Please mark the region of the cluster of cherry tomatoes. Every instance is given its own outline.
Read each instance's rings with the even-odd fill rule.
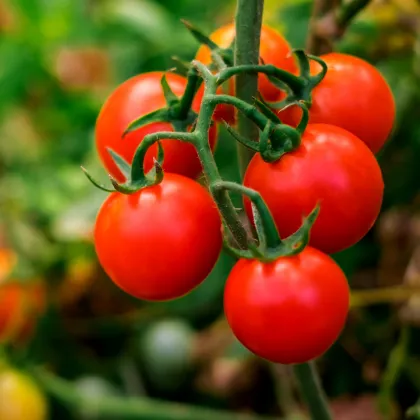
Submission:
[[[334,343],[343,328],[349,307],[349,288],[343,272],[328,255],[348,248],[363,238],[373,225],[380,211],[384,186],[381,171],[374,154],[380,150],[389,136],[395,119],[394,99],[386,82],[375,68],[361,59],[343,54],[333,53],[321,57],[329,67],[326,76],[312,92],[309,124],[303,134],[300,146],[273,163],[267,163],[256,153],[245,174],[244,185],[259,192],[268,205],[282,239],[295,232],[306,215],[319,203],[320,212],[311,232],[309,246],[297,255],[281,257],[271,263],[248,258],[239,260],[227,279],[224,301],[226,317],[236,337],[248,348],[261,357],[280,363],[302,363],[321,355]],[[95,246],[101,264],[112,280],[121,288],[137,298],[155,301],[177,298],[189,292],[203,281],[211,271],[222,249],[222,223],[218,209],[209,192],[194,180],[202,170],[194,146],[180,141],[162,140],[165,155],[163,181],[132,194],[111,193],[99,211],[95,229]],[[133,119],[166,106],[160,82],[163,72],[153,72],[136,76],[119,86],[106,101],[97,120],[96,141],[98,152],[108,172],[117,180],[124,181],[124,177],[108,153],[109,148],[130,162],[145,135],[161,131],[175,131],[169,122],[152,123],[121,137]],[[260,55],[263,61],[295,74],[298,69],[287,41],[272,28],[262,26]],[[268,103],[281,100],[285,95],[265,76],[259,74],[258,85],[261,95]],[[235,36],[234,25],[218,29],[210,38],[222,48],[228,48]],[[283,123],[296,127],[300,119],[301,108],[292,106],[276,112]],[[182,96],[187,82],[184,77],[169,72],[166,78],[174,94]],[[225,121],[234,124],[235,115],[231,107],[219,104],[213,116],[216,122]],[[207,65],[212,60],[209,49],[202,45],[195,58]],[[145,170],[151,169],[157,150],[151,147],[145,159]],[[204,90],[199,88],[192,107],[198,113]],[[217,127],[216,123],[208,133],[210,146],[216,145]],[[250,202],[245,198],[244,205],[250,221],[253,217]],[[311,73],[319,73],[319,63],[311,62]],[[234,84],[227,87],[234,96]]]

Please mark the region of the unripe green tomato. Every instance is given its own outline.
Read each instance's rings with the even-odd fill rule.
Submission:
[[[74,382],[75,388],[89,403],[89,407],[83,407],[79,410],[80,418],[84,420],[95,420],[100,418],[99,414],[95,406],[95,400],[103,400],[109,397],[121,395],[120,394],[119,390],[103,378],[95,376],[84,376],[79,378]]]
[[[191,356],[194,333],[193,329],[183,321],[177,320],[167,320],[158,322],[150,326],[138,340],[136,344],[136,349],[141,365],[141,369],[144,373],[147,380],[155,390],[165,392],[170,392],[177,389],[188,380],[193,368],[192,358]]]

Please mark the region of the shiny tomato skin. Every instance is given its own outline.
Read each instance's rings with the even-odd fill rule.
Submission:
[[[261,33],[260,50],[260,55],[265,64],[271,64],[290,72],[296,72],[297,68],[290,46],[283,36],[276,30],[267,25],[263,25]],[[210,37],[220,48],[228,48],[234,39],[235,35],[235,25],[232,23],[221,27],[211,34]],[[265,75],[260,74],[259,79],[258,88],[265,100],[270,101],[275,101],[279,100],[284,96],[282,92],[273,85]],[[234,108],[222,105],[217,107],[214,118],[218,121],[224,120],[230,123],[234,122]],[[196,59],[205,64],[210,64],[212,60],[210,50],[207,46],[202,45],[196,55]],[[229,94],[234,96],[234,78],[229,86]]]
[[[326,124],[309,124],[302,137],[302,142],[298,149],[281,157],[276,163],[265,163],[259,155],[254,156],[245,174],[244,185],[259,191],[270,209],[279,230],[280,235],[284,238],[295,232],[301,224],[303,216],[307,216],[316,205],[320,203],[320,213],[311,231],[310,245],[327,253],[334,253],[345,249],[353,245],[365,236],[376,220],[381,207],[384,187],[381,170],[373,154],[362,141],[344,129]],[[245,206],[248,216],[252,219],[252,211],[249,201],[245,200]]]
[[[328,255],[308,246],[297,256],[281,257],[271,263],[264,263],[257,260],[239,260],[228,277],[224,294],[224,308],[227,320],[234,334],[241,343],[255,354],[272,362],[284,364],[304,363],[320,356],[336,341],[344,326],[349,308],[349,287],[345,276],[338,265]]]
[[[218,258],[222,247],[221,220],[216,206],[208,192],[196,182],[180,175],[167,173],[160,184],[143,189],[132,195],[113,193],[108,197],[102,206],[97,217],[94,236],[97,255],[102,266],[111,279],[123,290],[140,299],[158,301],[173,299],[188,293],[205,279],[212,269]]]
[[[310,109],[310,123],[324,123],[339,126],[349,131],[358,137],[375,153],[381,149],[391,133],[394,123],[396,114],[394,97],[388,84],[379,71],[369,63],[359,58],[349,55],[338,53],[330,53],[320,57],[326,62],[328,69],[326,76],[318,86],[312,91],[312,105]],[[296,126],[301,116],[301,110],[297,107],[292,107],[282,111],[279,115],[283,122]],[[311,73],[316,74],[321,70],[319,63],[311,61]]]
[[[107,148],[110,148],[123,157],[130,163],[138,146],[146,135],[161,131],[174,131],[172,125],[166,122],[149,124],[129,134],[123,139],[122,134],[130,123],[141,116],[157,110],[166,106],[166,102],[162,91],[160,80],[165,73],[169,84],[176,95],[180,97],[183,93],[187,83],[186,78],[172,73],[154,72],[149,72],[131,78],[120,85],[112,92],[103,106],[97,119],[95,135],[97,149],[104,166],[111,175],[122,183],[125,179],[108,153]],[[165,153],[163,168],[168,172],[176,173],[193,178],[199,175],[202,169],[198,156],[193,146],[181,141],[168,139],[161,142]],[[145,159],[145,171],[151,170],[153,164],[153,160],[157,155],[157,144],[149,149]],[[198,113],[204,91],[200,89],[193,101],[192,109]],[[217,126],[212,126],[209,132],[209,144],[214,148],[217,136]]]

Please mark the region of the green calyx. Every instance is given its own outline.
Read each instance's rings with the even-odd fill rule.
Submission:
[[[114,162],[126,179],[126,183],[118,183],[114,178],[110,176],[110,180],[113,188],[105,186],[94,179],[85,168],[81,167],[87,177],[93,185],[102,190],[108,192],[113,192],[117,191],[124,194],[133,194],[144,188],[158,184],[163,180],[163,171],[162,166],[164,158],[164,152],[160,142],[158,142],[158,155],[154,162],[153,168],[148,173],[144,173],[143,164],[146,151],[146,148],[141,149],[137,162],[141,161],[141,167],[136,169],[115,152],[108,148],[108,152]]]
[[[232,254],[239,258],[250,259],[256,259],[268,263],[276,260],[279,258],[298,254],[306,247],[309,241],[310,231],[317,218],[319,211],[319,205],[317,205],[307,217],[303,221],[301,226],[295,233],[284,239],[280,238],[276,225],[268,208],[261,195],[256,191],[241,185],[231,182],[220,181],[211,185],[210,188],[213,192],[224,190],[243,194],[251,200],[254,223],[258,241],[256,244],[252,239],[248,241],[248,249],[244,250],[237,249],[232,247],[227,239],[225,242],[225,248]]]
[[[270,102],[269,107],[280,110],[296,103],[302,103],[309,107],[312,105],[312,91],[324,78],[328,69],[326,63],[318,57],[306,54],[303,50],[295,50],[294,53],[297,59],[299,67],[299,76],[294,76],[297,80],[293,81],[293,79],[289,77],[289,82],[280,76],[280,72],[276,75],[267,75],[270,81],[278,88],[286,92],[287,96],[284,100],[277,102]],[[321,71],[315,75],[310,75],[310,60],[316,61],[321,67]]]
[[[191,108],[192,103],[197,90],[201,84],[201,80],[198,75],[195,69],[191,68],[188,72],[188,77],[186,89],[183,96],[179,98],[175,94],[170,87],[165,74],[161,80],[162,90],[168,107],[159,109],[138,118],[131,122],[125,130],[123,134],[123,138],[128,134],[146,125],[159,122],[167,122],[171,124],[176,131],[186,132],[191,125],[193,125],[197,118],[197,114]]]
[[[182,19],[181,21],[191,34],[200,44],[205,45],[211,50],[211,54],[213,61],[211,68],[213,70],[220,70],[224,68],[233,66],[234,62],[234,54],[233,52],[234,40],[229,48],[222,48],[220,47],[206,35],[204,33],[187,21]]]

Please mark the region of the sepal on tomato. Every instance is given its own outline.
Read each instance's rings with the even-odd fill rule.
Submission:
[[[233,66],[234,60],[233,50],[234,40],[232,42],[229,48],[221,48],[205,34],[189,22],[183,19],[180,20],[192,35],[200,44],[205,45],[211,50],[213,61],[217,68],[220,68],[220,60],[227,66]]]
[[[247,249],[244,250],[235,248],[230,244],[229,239],[225,239],[224,244],[225,248],[233,255],[239,258],[248,259],[257,259],[264,262],[271,262],[281,257],[294,255],[299,253],[308,245],[311,229],[316,220],[320,209],[318,204],[304,220],[302,224],[297,231],[285,239],[281,239],[276,225],[269,209],[259,192],[238,184],[231,182],[221,181],[209,186],[213,193],[220,191],[229,191],[239,193],[245,195],[251,202],[253,219],[258,241],[256,244],[253,238],[248,238]],[[230,234],[225,225],[225,233],[224,237],[229,238]]]
[[[94,179],[84,167],[81,168],[91,183],[98,188],[106,192],[113,192],[117,191],[124,194],[133,194],[146,187],[159,184],[163,179],[163,171],[164,151],[160,141],[157,141],[158,147],[158,156],[153,162],[153,168],[146,174],[144,173],[143,162],[146,151],[141,149],[139,154],[133,159],[133,165],[129,165],[122,157],[110,149],[108,151],[115,163],[124,175],[126,179],[126,182],[120,183],[110,175],[109,176],[113,189],[105,186]],[[132,169],[136,164],[139,168]]]
[[[301,102],[310,107],[312,102],[312,91],[324,78],[328,69],[326,63],[320,58],[316,56],[307,54],[302,50],[296,49],[293,52],[297,59],[299,66],[299,76],[295,76],[300,82],[293,85],[286,83],[280,79],[274,76],[268,76],[269,80],[278,88],[286,92],[287,95],[285,99],[277,102],[270,102],[270,106],[274,109],[280,110],[294,103]],[[310,60],[318,62],[321,66],[321,71],[317,74],[313,76],[310,73]]]
[[[141,117],[136,119],[130,123],[123,133],[123,138],[128,134],[144,126],[152,123],[169,121],[170,119],[169,112],[167,108],[163,108],[153,111]]]

